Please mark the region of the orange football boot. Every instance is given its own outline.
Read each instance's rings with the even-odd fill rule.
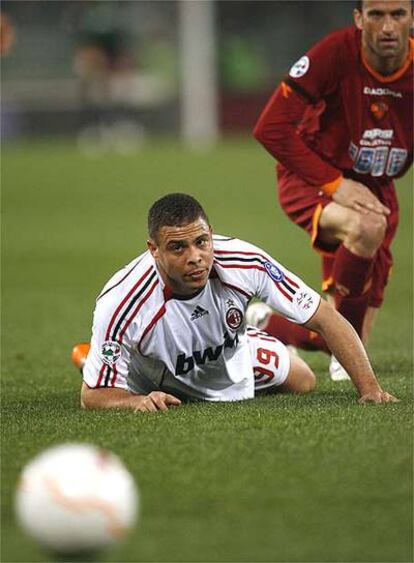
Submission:
[[[72,351],[71,358],[73,363],[81,373],[84,366],[88,354],[90,349],[90,343],[80,343],[75,345]]]

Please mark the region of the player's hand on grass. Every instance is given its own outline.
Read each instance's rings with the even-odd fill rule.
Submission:
[[[370,391],[360,396],[359,403],[373,402],[375,403],[396,402],[400,402],[397,398],[385,391],[379,390]]]
[[[134,409],[134,412],[147,412],[166,411],[169,407],[181,405],[181,401],[173,395],[158,391],[154,391],[147,395],[143,395],[136,397],[136,401],[137,405]]]
[[[382,215],[389,215],[390,211],[387,207],[382,204],[378,199],[367,187],[360,183],[352,180],[344,178],[335,193],[333,194],[332,199],[337,203],[345,207],[347,207],[364,214],[372,212]]]

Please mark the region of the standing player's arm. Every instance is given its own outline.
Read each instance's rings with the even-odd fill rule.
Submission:
[[[317,189],[321,189],[337,203],[341,205],[363,213],[373,212],[386,215],[390,212],[364,184],[342,177],[342,172],[322,159],[312,150],[306,144],[298,133],[298,127],[306,118],[306,113],[313,106],[313,112],[323,111],[323,102],[316,100],[312,103],[303,96],[294,91],[288,84],[283,81],[281,85],[274,93],[260,116],[253,133],[255,137],[266,149],[273,156],[288,169]]]
[[[255,126],[253,133],[255,137],[264,147],[268,152],[289,170],[297,175],[309,184],[314,186],[318,190],[326,184],[328,191],[332,190],[332,186],[342,178],[342,172],[338,169],[320,158],[318,154],[308,147],[298,132],[299,128],[306,118],[308,112],[317,111],[318,105],[325,103],[315,98],[312,102],[296,92],[287,83],[283,82],[276,90],[266,105]],[[319,112],[323,113],[322,105]]]
[[[360,402],[372,401],[377,403],[384,402],[394,402],[398,400],[395,397],[382,390],[376,378],[362,343],[355,331],[346,319],[341,315],[330,305],[326,301],[322,299],[318,309],[310,320],[305,325],[308,329],[320,333],[325,340],[329,348],[341,364],[349,374],[360,395]]]
[[[182,402],[172,395],[163,392],[155,391],[147,395],[142,395],[134,394],[120,388],[91,388],[84,382],[81,391],[81,407],[87,409],[124,409],[146,412],[165,411],[172,406],[179,406]]]

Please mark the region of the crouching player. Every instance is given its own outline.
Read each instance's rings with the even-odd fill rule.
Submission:
[[[142,411],[164,410],[190,400],[229,401],[249,399],[261,392],[307,393],[315,387],[315,376],[307,364],[297,356],[290,356],[286,347],[278,340],[255,328],[246,326],[245,311],[252,297],[258,297],[284,317],[321,334],[328,346],[350,374],[361,401],[388,402],[397,400],[380,387],[359,337],[349,323],[313,290],[262,250],[238,239],[213,235],[206,213],[195,199],[185,194],[170,194],[153,203],[148,216],[148,250],[113,276],[97,298],[91,345],[79,345],[74,349],[73,360],[83,373],[81,403],[84,408],[121,408]]]
[[[413,162],[413,74],[414,42],[410,37],[413,21],[413,3],[409,0],[364,0],[356,3],[354,11],[354,26],[333,32],[319,42],[292,66],[288,75],[269,100],[255,128],[254,135],[278,161],[277,172],[279,201],[283,210],[292,221],[310,234],[312,246],[321,254],[323,288],[336,308],[352,325],[366,343],[384,298],[387,281],[393,264],[392,245],[399,221],[398,201],[394,180],[407,172]],[[262,306],[249,310],[249,316],[272,335],[300,348],[327,351],[324,341],[318,335],[286,321]],[[337,358],[332,357],[329,371],[333,380],[349,379]],[[326,3],[327,10],[334,3]]]

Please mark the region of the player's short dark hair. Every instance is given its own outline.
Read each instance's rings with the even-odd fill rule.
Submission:
[[[363,0],[357,0],[355,3],[355,9],[362,13],[363,5]],[[414,4],[413,0],[411,0],[411,8],[413,12],[414,10]]]
[[[200,218],[204,219],[208,223],[210,223],[204,209],[198,201],[190,195],[182,193],[171,193],[157,200],[151,207],[148,213],[148,232],[150,239],[157,241],[157,236],[160,229],[164,226],[181,226],[195,221]]]

